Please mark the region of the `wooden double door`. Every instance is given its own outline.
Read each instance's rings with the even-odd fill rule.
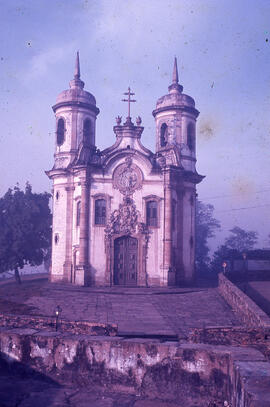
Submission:
[[[138,239],[128,236],[124,236],[119,238],[115,239],[114,244],[114,285],[131,286],[137,286],[137,274],[138,252]]]

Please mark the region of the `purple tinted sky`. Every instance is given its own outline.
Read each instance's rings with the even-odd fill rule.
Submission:
[[[270,198],[270,167],[269,163],[270,131],[270,0],[148,0],[144,2],[140,0],[51,0],[0,0],[0,21],[1,39],[0,66],[1,157],[0,164],[1,178],[0,195],[18,181],[22,187],[28,179],[36,191],[50,190],[50,183],[43,171],[52,167],[55,129],[53,113],[51,109],[59,92],[68,87],[68,82],[72,78],[76,50],[80,49],[82,78],[86,84],[85,88],[95,95],[100,112],[97,123],[97,146],[104,149],[115,141],[112,127],[118,114],[125,116],[127,107],[121,102],[122,94],[129,85],[135,90],[137,102],[132,108],[132,116],[141,115],[145,128],[142,140],[147,147],[154,149],[155,132],[154,121],[151,113],[158,98],[166,93],[171,80],[173,57],[178,56],[179,76],[185,92],[195,98],[196,105],[200,112],[197,129],[197,170],[207,176],[198,189],[199,197],[204,201],[214,204],[216,217],[222,221],[223,232],[218,235],[218,243],[233,225],[260,231],[260,246],[268,246]]]

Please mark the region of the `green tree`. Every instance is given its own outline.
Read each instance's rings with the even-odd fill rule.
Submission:
[[[0,272],[12,270],[15,274],[16,282],[21,283],[19,272],[27,263],[33,266],[42,264],[43,261],[51,246],[51,224],[52,218],[49,204],[50,194],[46,193],[33,193],[31,185],[27,183],[24,192],[18,186],[8,190],[4,196],[0,200]]]
[[[230,230],[231,234],[231,235],[226,238],[224,244],[227,248],[236,250],[241,253],[249,250],[253,249],[258,239],[258,233],[254,231],[246,231],[243,229],[237,226],[236,226]]]
[[[196,204],[196,216],[195,220],[196,238],[196,248],[195,246],[196,254],[196,268],[200,274],[201,273],[208,271],[210,259],[209,255],[210,249],[208,243],[208,239],[214,237],[217,230],[220,229],[220,222],[214,218],[213,214],[214,210],[214,206],[210,204],[206,204],[197,199]]]
[[[224,244],[218,247],[213,256],[211,263],[211,270],[216,273],[220,272],[222,269],[222,264],[224,260],[231,261],[236,258],[242,258],[243,253],[253,249],[258,239],[258,233],[254,231],[247,231],[237,226],[236,226],[230,230],[230,234],[225,240]]]

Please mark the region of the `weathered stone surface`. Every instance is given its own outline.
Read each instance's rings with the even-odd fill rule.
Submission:
[[[152,343],[148,340],[138,339],[134,342],[120,338],[95,337],[90,335],[48,335],[13,333],[9,330],[6,334],[2,331],[0,335],[0,350],[8,365],[14,370],[18,363],[45,377],[49,377],[52,383],[61,383],[64,387],[68,384],[76,388],[89,389],[93,387],[101,392],[105,390],[116,393],[126,393],[133,397],[129,399],[134,401],[137,394],[143,399],[151,399],[178,404],[180,400],[185,400],[186,405],[195,406],[197,402],[204,400],[210,403],[225,400],[231,397],[240,385],[242,397],[249,398],[250,388],[254,388],[252,396],[255,401],[258,396],[263,400],[269,398],[270,394],[266,391],[270,378],[270,367],[261,354],[254,349],[220,346],[213,346],[204,344]],[[259,373],[263,378],[262,385],[265,389],[263,398],[258,393],[258,388],[254,387]],[[113,405],[109,396],[107,399],[97,400],[92,405],[108,406]],[[26,407],[36,400],[37,394],[32,394],[23,401]],[[249,388],[245,387],[245,376],[249,378]],[[42,395],[41,399],[45,406],[47,395]],[[82,399],[81,406],[85,406],[88,400]],[[74,405],[78,404],[81,396],[77,395],[78,401]],[[69,396],[70,404],[73,397]]]

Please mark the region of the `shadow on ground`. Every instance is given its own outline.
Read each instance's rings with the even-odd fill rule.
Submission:
[[[0,407],[24,407],[37,406],[42,407],[53,405],[54,400],[62,386],[47,376],[36,371],[22,363],[17,362],[16,360],[9,357],[0,352]]]

